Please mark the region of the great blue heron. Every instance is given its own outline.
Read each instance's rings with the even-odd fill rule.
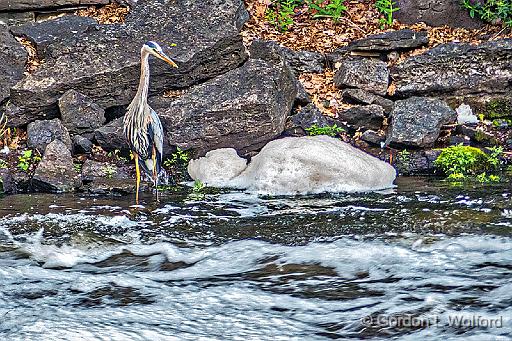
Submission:
[[[177,67],[176,63],[171,60],[157,43],[150,41],[143,45],[141,52],[141,75],[137,93],[128,107],[123,123],[124,129],[124,134],[134,157],[136,172],[136,200],[137,204],[140,184],[140,167],[149,176],[153,179],[155,189],[158,185],[158,176],[161,170],[161,166],[163,143],[163,130],[160,119],[154,110],[147,103],[150,72],[149,71],[149,56],[152,55],[168,63],[173,67]]]

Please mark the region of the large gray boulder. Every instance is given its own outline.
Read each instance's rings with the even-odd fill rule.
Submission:
[[[29,40],[36,48],[37,55],[39,59],[57,58],[66,46],[74,46],[81,35],[85,34],[90,27],[99,23],[94,19],[89,17],[73,16],[66,16],[53,20],[41,22],[33,22],[18,26],[11,27],[10,30],[14,35],[23,37]]]
[[[424,22],[432,26],[442,26],[446,25],[454,27],[477,28],[483,26],[483,22],[476,19],[471,18],[468,10],[464,9],[461,4],[461,0],[398,0],[396,7],[401,9],[394,13],[394,17],[402,23],[408,24],[412,24],[420,22]]]
[[[179,65],[178,70],[160,61],[152,61],[151,95],[172,88],[184,88],[224,73],[242,64],[247,57],[239,31],[247,18],[248,14],[241,0],[148,0],[137,4],[127,17],[124,25],[93,25],[77,32],[75,37],[63,44],[58,41],[49,43],[45,40],[45,51],[51,51],[50,58],[33,73],[25,78],[11,89],[11,101],[23,112],[32,113],[26,120],[33,120],[42,115],[57,115],[57,101],[66,90],[74,89],[89,97],[103,108],[128,104],[135,94],[140,74],[140,49],[143,43],[150,38],[161,43],[164,49]],[[28,37],[35,41],[34,37]]]
[[[273,41],[254,40],[251,45],[249,51],[251,58],[256,59],[260,59],[268,61],[268,62],[277,63],[283,60],[290,66],[296,75],[303,73],[322,73],[324,70],[326,61],[325,56],[321,53],[309,51],[294,51],[286,47],[284,47]]]
[[[15,85],[18,81],[22,79],[26,61],[27,59],[27,53],[24,48],[10,33],[7,26],[0,24],[0,103],[9,97],[10,88]]]
[[[75,171],[71,154],[68,148],[59,140],[55,140],[48,145],[41,161],[35,171],[32,181],[32,186],[34,190],[44,192],[56,192],[60,193],[65,192],[72,192],[79,188],[82,184],[80,175]]]
[[[262,60],[251,59],[241,67],[193,88],[188,92],[173,101],[163,108],[163,102],[159,103],[159,108],[155,107],[161,118],[170,145],[176,145],[183,149],[194,149],[198,154],[203,154],[212,149],[231,147],[243,154],[259,148],[270,140],[280,135],[284,129],[286,118],[290,113],[296,94],[296,82],[290,70],[279,65],[270,64]]]
[[[105,122],[105,111],[86,96],[74,90],[68,90],[58,101],[59,110],[61,115],[62,122],[71,134],[91,133],[96,129],[102,126]]]
[[[416,147],[429,147],[433,145],[439,136],[442,126],[456,121],[457,116],[456,112],[452,109],[443,100],[432,98],[427,98],[411,97],[411,98],[395,102],[395,106],[391,114],[391,124],[388,130],[386,144],[395,146]]]
[[[399,97],[420,96],[463,96],[476,94],[480,97],[487,94],[497,94],[510,95],[512,72],[512,38],[487,42],[477,45],[454,43],[444,44],[434,48],[421,55],[415,56],[410,58],[391,69],[391,76],[395,83],[396,87],[395,95]]]
[[[358,88],[383,96],[387,94],[389,79],[389,71],[386,63],[380,60],[371,58],[349,57],[341,61],[340,66],[334,77],[334,83],[339,88]]]
[[[59,119],[54,119],[52,120],[43,120],[30,123],[27,128],[27,144],[29,148],[37,149],[42,155],[44,152],[48,145],[55,140],[61,140],[68,150],[72,150],[72,142],[69,134],[66,128]]]
[[[429,41],[427,32],[418,32],[408,29],[404,29],[402,30],[392,31],[379,34],[373,35],[351,42],[345,49],[349,51],[380,52],[386,52],[408,50],[417,48],[428,44]]]
[[[110,0],[5,0],[0,3],[0,11],[15,11],[24,10],[45,9],[57,7],[69,6],[88,5],[96,5],[107,4],[111,2]]]

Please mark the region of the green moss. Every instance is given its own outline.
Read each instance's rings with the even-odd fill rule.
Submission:
[[[485,117],[492,120],[494,119],[498,119],[512,116],[512,105],[509,99],[495,99],[490,101],[486,104],[485,111]]]
[[[481,149],[468,146],[459,145],[453,146],[444,149],[434,163],[436,167],[440,169],[449,176],[455,173],[457,178],[461,178],[461,176],[472,175],[480,173],[488,169],[492,168],[489,158]]]
[[[328,126],[320,127],[316,125],[312,125],[311,127],[305,129],[309,136],[324,135],[331,136],[329,137],[334,137],[340,133],[345,131],[344,130],[344,129],[335,124],[331,126]]]
[[[493,126],[497,128],[506,128],[512,126],[512,119],[494,119],[492,122]]]

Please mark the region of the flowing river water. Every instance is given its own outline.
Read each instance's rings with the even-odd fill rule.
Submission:
[[[510,340],[512,333],[512,191],[508,184],[455,187],[436,180],[417,178],[400,178],[396,189],[384,193],[327,195],[296,197],[260,197],[246,193],[229,191],[201,196],[184,193],[164,194],[160,203],[153,203],[151,194],[144,194],[145,207],[132,207],[132,197],[95,197],[75,195],[21,195],[0,197],[0,340],[327,340],[331,339],[468,340]]]

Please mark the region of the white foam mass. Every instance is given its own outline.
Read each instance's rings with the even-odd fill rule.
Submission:
[[[231,148],[224,148],[210,151],[203,157],[199,159],[190,161],[188,167],[188,171],[191,177],[195,180],[200,179],[202,182],[214,187],[224,187],[225,183],[237,176],[247,167],[247,161],[239,156],[235,150]]]
[[[326,136],[290,137],[272,141],[263,148],[260,153],[253,157],[249,165],[241,170],[242,162],[233,149],[222,149],[214,151],[215,158],[208,156],[190,162],[188,170],[192,178],[211,186],[243,189],[265,195],[283,195],[312,194],[326,192],[360,192],[380,190],[393,187],[393,182],[396,176],[396,171],[392,166],[340,140]]]

